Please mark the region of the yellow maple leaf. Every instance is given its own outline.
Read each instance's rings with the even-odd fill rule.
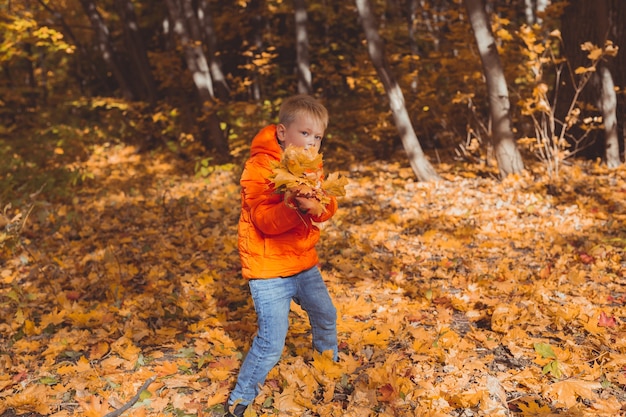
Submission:
[[[235,360],[234,358],[226,357],[210,363],[207,369],[207,374],[212,380],[217,381],[222,381],[226,380],[232,375],[234,370],[239,367],[239,361]]]
[[[334,196],[346,196],[345,187],[348,183],[348,179],[345,177],[339,177],[339,173],[335,172],[328,175],[322,184],[322,188],[328,193]]]
[[[296,388],[292,387],[286,387],[283,392],[275,396],[275,407],[279,409],[283,413],[288,413],[288,415],[301,415],[305,411],[305,407],[300,404],[297,400],[297,393]]]
[[[351,374],[358,368],[362,365],[361,361],[351,355],[340,353],[339,356],[339,365],[342,369],[344,374]]]
[[[51,414],[51,408],[46,402],[48,396],[49,390],[46,386],[40,385],[30,385],[21,392],[17,393],[14,395],[6,398],[6,404],[9,408],[13,408],[17,414],[36,412],[45,415]]]
[[[284,193],[288,192],[296,196],[302,196],[319,201],[319,206],[309,210],[312,215],[320,215],[325,211],[325,207],[330,201],[328,195],[339,196],[345,195],[344,187],[347,183],[347,178],[339,178],[338,173],[330,174],[326,180],[324,179],[322,154],[302,148],[288,147],[283,153],[280,161],[271,163],[272,173],[269,178],[271,184],[277,192]]]
[[[321,353],[313,352],[313,359],[312,366],[319,371],[324,375],[330,378],[336,378],[341,376],[343,372],[341,365],[334,361],[331,351],[326,351]]]
[[[279,166],[274,168],[272,177],[271,178],[275,188],[278,190],[285,189],[291,189],[303,183],[303,179],[296,176],[290,172],[286,169]]]
[[[218,382],[215,382],[210,385],[208,390],[208,394],[205,398],[206,403],[208,407],[211,407],[218,404],[223,404],[227,399],[230,393],[230,388],[229,384],[224,384],[223,380]],[[154,408],[154,405],[151,405],[151,408]],[[164,406],[168,405],[166,402]],[[207,392],[206,389],[203,393]]]
[[[318,153],[312,149],[308,149],[290,146],[284,150],[281,159],[285,166],[296,176],[301,176],[306,172],[315,171],[322,165],[323,157],[322,153]]]
[[[539,417],[542,416],[549,416],[552,412],[549,406],[537,403],[535,399],[529,398],[518,400],[516,404],[522,412],[524,416],[532,417],[535,416]]]
[[[109,345],[108,343],[104,341],[100,341],[94,345],[90,348],[90,359],[94,360],[101,359],[109,350]]]
[[[111,409],[103,399],[95,395],[87,398],[76,398],[77,402],[81,406],[83,411],[82,415],[85,417],[101,417],[111,411]]]
[[[91,362],[84,356],[81,356],[79,360],[77,362],[75,366],[78,373],[89,372],[93,371],[92,370]]]
[[[111,350],[119,355],[123,358],[129,361],[135,361],[141,351],[131,340],[124,336],[122,336],[116,341],[111,345]]]
[[[576,406],[578,398],[590,400],[597,398],[597,394],[593,390],[601,389],[601,384],[595,381],[573,380],[564,380],[556,382],[545,389],[543,394],[553,399],[558,403],[568,408]]]
[[[476,406],[483,398],[485,391],[483,390],[470,390],[465,392],[453,393],[448,400],[450,404],[459,407],[468,408]]]
[[[160,376],[172,375],[177,373],[178,371],[178,366],[176,362],[166,361],[162,363],[153,367],[153,370]]]

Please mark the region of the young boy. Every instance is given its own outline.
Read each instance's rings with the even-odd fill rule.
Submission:
[[[282,151],[289,146],[313,149],[318,153],[328,122],[328,110],[315,99],[306,95],[298,95],[285,99],[279,111],[279,124],[264,127],[252,141],[250,158],[246,162],[241,178],[242,209],[238,229],[239,249],[243,277],[249,280],[249,285],[257,316],[258,331],[239,372],[237,383],[228,400],[228,416],[242,416],[246,408],[256,397],[269,372],[281,358],[289,323],[290,304],[293,299],[307,312],[312,330],[313,349],[322,352],[330,350],[337,360],[336,310],[317,266],[319,260],[315,247],[321,232],[312,222],[323,222],[331,218],[337,210],[337,200],[331,196],[325,212],[317,217],[307,212],[316,205],[307,198],[276,193],[270,185],[268,178],[272,172],[271,162],[280,160]]]

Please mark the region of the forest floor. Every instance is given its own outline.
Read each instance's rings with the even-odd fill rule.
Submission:
[[[486,167],[462,164],[436,165],[444,180],[425,184],[415,181],[409,168],[400,161],[334,164],[350,180],[336,217],[321,225],[320,266],[338,310],[340,362],[312,352],[307,315],[294,304],[285,352],[245,416],[619,416],[626,412],[626,169],[610,171],[594,164],[565,166],[558,181],[530,174],[497,180]],[[78,167],[81,177],[65,197],[48,201],[35,192],[30,205],[4,208],[4,247],[0,247],[0,416],[101,416],[132,403],[125,416],[219,416],[255,330],[255,317],[246,282],[241,278],[236,243],[240,200],[237,167],[220,167],[202,178],[156,154],[139,154],[131,146],[111,145],[98,148]]]

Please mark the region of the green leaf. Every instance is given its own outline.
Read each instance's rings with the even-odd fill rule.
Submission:
[[[176,355],[176,357],[186,358],[190,358],[195,356],[195,352],[194,348],[190,347],[188,348],[181,348]]]
[[[59,381],[55,378],[50,376],[46,376],[39,379],[39,381],[41,384],[48,385],[56,385],[58,382]]]
[[[140,398],[139,396],[140,401],[146,400],[147,399],[151,397],[152,397],[152,393],[146,389],[140,393]]]
[[[556,355],[552,348],[549,344],[541,343],[535,343],[534,346],[535,351],[541,355],[543,359],[547,358],[551,358],[556,359]]]
[[[556,378],[561,378],[562,374],[559,364],[557,360],[553,360],[543,367],[542,371],[544,375],[549,374],[550,374]]]

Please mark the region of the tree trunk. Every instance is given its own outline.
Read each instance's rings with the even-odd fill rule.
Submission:
[[[486,80],[492,126],[492,138],[501,177],[522,172],[524,168],[523,162],[511,128],[510,115],[510,104],[507,86],[502,66],[485,8],[484,0],[465,0],[465,4],[477,44]]]
[[[93,0],[79,0],[89,19],[95,32],[96,36],[97,47],[101,54],[101,56],[108,66],[117,82],[123,97],[128,100],[133,100],[134,98],[130,85],[120,65],[117,61],[115,52],[110,39],[109,31]]]
[[[310,69],[309,56],[309,43],[307,30],[306,26],[307,22],[307,14],[305,0],[294,0],[294,5],[296,40],[296,46],[297,56],[296,63],[298,82],[298,93],[305,94],[311,94],[312,90],[312,77]]]
[[[262,14],[261,8],[262,4],[260,0],[251,0],[248,4],[248,8],[251,12],[252,18],[251,22],[252,30],[250,42],[253,47],[253,55],[260,55],[263,50],[263,32],[265,24],[265,20]],[[253,100],[258,101],[260,100],[262,95],[261,88],[261,82],[258,69],[249,74],[252,81],[250,88],[250,92]],[[247,63],[254,67],[254,57]]]
[[[190,0],[166,0],[170,18],[183,47],[185,54],[187,66],[190,71],[201,101],[203,106],[206,106],[208,112],[207,125],[207,133],[202,135],[200,139],[206,148],[214,148],[220,155],[227,156],[229,151],[227,138],[222,130],[220,126],[221,122],[216,113],[214,104],[215,100],[212,79],[209,71],[206,57],[200,45],[196,44],[191,36],[192,29],[195,33],[198,29],[197,20],[195,28],[193,17],[187,16],[187,20],[182,13],[185,11],[189,12],[191,5]],[[191,20],[191,29],[188,21]]]
[[[134,70],[134,75],[138,78],[139,82],[135,88],[137,97],[152,104],[157,100],[157,90],[155,82],[145,46],[140,34],[133,3],[129,0],[116,0],[116,5],[122,24],[125,42],[127,47]]]
[[[75,45],[78,52],[79,59],[72,60],[75,66],[75,73],[72,74],[77,80],[77,85],[79,86],[81,93],[86,95],[88,94],[84,89],[85,81],[90,75],[96,79],[98,83],[106,84],[106,77],[98,69],[96,64],[92,59],[85,46],[82,42],[79,42],[72,29],[61,13],[51,8],[47,3],[42,0],[38,0],[39,4],[53,16],[55,21],[62,29],[63,35],[69,39],[73,45]],[[85,72],[82,68],[86,68]]]
[[[211,12],[209,8],[209,4],[207,0],[201,0],[199,6],[200,13],[198,13],[198,18],[200,25],[203,29],[203,37],[207,50],[209,62],[209,66],[214,86],[216,99],[226,100],[230,93],[230,89],[223,71],[221,62],[216,52],[218,43]]]
[[[408,8],[407,17],[408,35],[409,47],[412,55],[415,57],[419,57],[419,48],[417,40],[416,26],[417,12],[418,5],[416,0],[407,0],[407,7]],[[417,74],[415,62],[412,59],[409,63],[409,71],[416,74],[411,80],[410,86],[412,94],[418,92],[418,83],[419,79]]]
[[[214,98],[214,93],[212,79],[209,71],[206,57],[200,45],[195,42],[196,38],[193,37],[193,31],[197,32],[197,25],[189,24],[187,13],[190,6],[190,0],[166,0],[167,7],[175,29],[175,31],[181,42],[185,55],[187,66],[190,71],[201,100],[204,102],[211,102]]]
[[[564,45],[564,54],[572,68],[588,66],[587,52],[581,50],[580,45],[585,42],[590,42],[600,47],[604,46],[607,40],[611,40],[621,48],[616,57],[601,61],[581,95],[581,100],[595,105],[602,117],[604,126],[602,135],[591,135],[592,139],[582,145],[588,147],[588,156],[593,157],[603,156],[608,167],[618,167],[622,162],[620,156],[620,137],[619,120],[626,121],[625,112],[626,106],[623,95],[617,96],[615,92],[616,85],[623,90],[626,85],[626,62],[623,47],[626,43],[626,31],[623,22],[626,17],[626,5],[623,0],[599,0],[595,2],[584,0],[571,0],[569,6],[565,8],[562,18],[562,34]],[[571,94],[572,87],[567,83],[565,93]],[[560,116],[564,112],[560,109]]]
[[[619,143],[617,117],[616,113],[617,107],[617,97],[615,91],[613,79],[611,73],[605,66],[601,66],[597,74],[601,84],[597,105],[601,112],[603,120],[605,139],[605,153],[606,163],[609,168],[616,168],[621,164],[619,148]]]
[[[541,25],[542,19],[537,16],[544,12],[547,7],[549,3],[549,0],[524,0],[524,6],[526,19],[526,23],[530,26],[536,23]]]
[[[378,32],[369,0],[355,0],[367,41],[369,54],[375,68],[382,82],[390,102],[390,107],[404,148],[408,156],[411,167],[419,180],[423,181],[440,180],[439,176],[426,157],[413,128],[406,108],[403,94],[397,82],[391,74],[384,56],[384,43]]]

